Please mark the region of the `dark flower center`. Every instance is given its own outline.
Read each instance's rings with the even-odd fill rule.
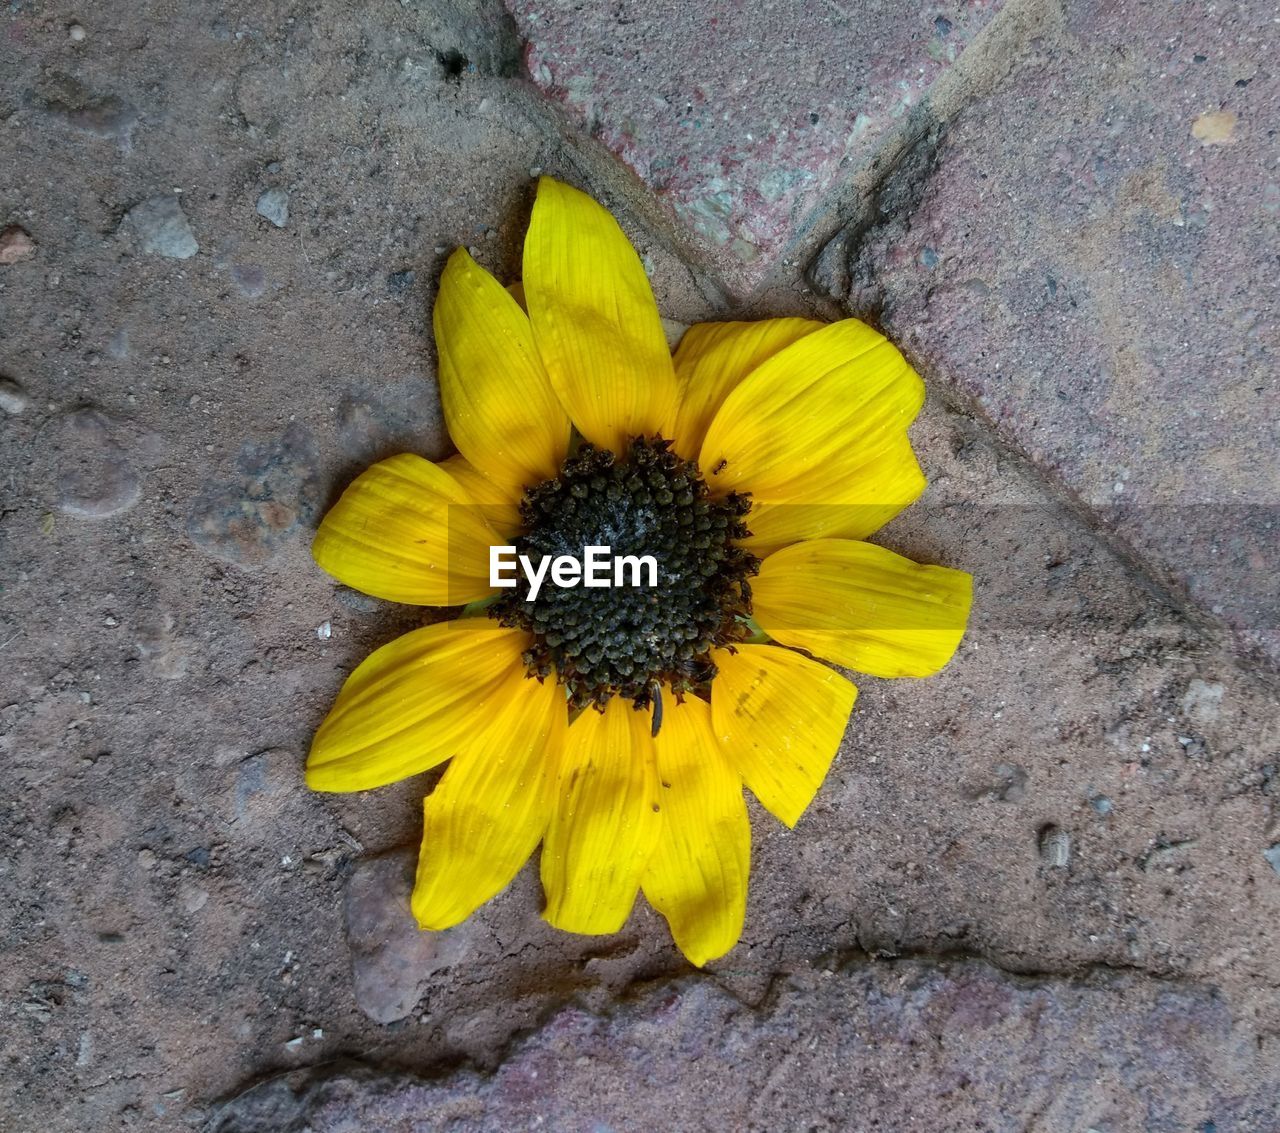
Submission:
[[[642,709],[656,702],[659,685],[666,682],[678,693],[706,694],[716,670],[709,651],[750,636],[744,621],[752,612],[748,578],[758,572],[759,560],[736,543],[749,534],[744,519],[750,509],[750,497],[737,493],[713,500],[695,462],[681,460],[662,438],[633,438],[623,459],[584,442],[564,463],[558,476],[528,488],[520,506],[525,532],[515,540],[516,551],[534,565],[565,555],[583,561],[588,547],[608,547],[613,563],[595,576],[608,578],[608,584],[558,586],[548,577],[534,595],[525,571],[516,571],[517,584],[488,609],[491,617],[534,634],[534,644],[524,658],[531,674],[542,680],[553,674],[566,686],[573,707],[602,706],[613,696],[623,696]],[[654,586],[644,555],[656,565]]]

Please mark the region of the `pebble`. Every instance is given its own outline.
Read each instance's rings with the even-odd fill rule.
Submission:
[[[1044,864],[1051,868],[1064,868],[1068,866],[1071,854],[1071,837],[1069,832],[1051,824],[1044,827],[1039,834],[1039,852]]]
[[[83,42],[87,36],[86,29],[78,23],[73,23],[68,28],[68,38],[74,42]]]
[[[53,450],[56,454],[57,508],[66,514],[83,518],[105,518],[123,513],[136,504],[141,494],[141,482],[128,457],[126,448],[118,438],[119,431],[110,417],[96,409],[86,408],[65,414],[54,429]]]
[[[351,951],[354,994],[358,1008],[374,1021],[386,1025],[409,1016],[436,972],[463,962],[474,954],[474,919],[442,932],[421,932],[409,908],[416,860],[416,848],[366,860],[357,865],[348,883],[345,902],[347,942]]]
[[[289,214],[289,196],[285,190],[278,188],[267,189],[257,199],[256,212],[278,228],[286,227]]]
[[[181,902],[184,909],[189,915],[200,911],[208,902],[210,894],[208,890],[196,885],[184,884],[181,890]]]
[[[1278,876],[1280,873],[1280,843],[1276,843],[1263,852],[1265,858],[1271,866]]]
[[[0,230],[0,266],[10,266],[29,258],[34,255],[36,244],[29,234],[18,225],[12,225]]]
[[[143,252],[173,259],[188,259],[198,252],[199,246],[178,198],[173,195],[162,195],[146,199],[128,212],[126,220],[139,238]]]
[[[416,273],[411,269],[387,274],[386,280],[389,293],[397,297],[403,296],[412,286],[416,278]]]
[[[0,409],[11,416],[20,414],[30,406],[30,397],[17,382],[7,377],[0,377]]]
[[[237,459],[238,476],[230,481],[209,483],[192,506],[187,525],[188,535],[197,545],[214,556],[239,565],[255,566],[268,562],[308,523],[319,507],[320,490],[316,478],[317,448],[308,430],[296,422],[290,425],[279,440],[261,445],[245,444]]]

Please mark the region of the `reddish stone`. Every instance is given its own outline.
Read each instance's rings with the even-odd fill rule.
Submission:
[[[1217,10],[1200,5],[1098,4],[1078,0],[1067,7],[1065,26],[995,94],[966,111],[934,148],[925,147],[883,188],[879,223],[845,237],[820,257],[814,275],[858,311],[875,314],[923,370],[971,397],[1007,440],[1062,482],[1164,582],[1233,625],[1245,642],[1280,658],[1280,623],[1274,574],[1280,554],[1280,481],[1275,470],[1280,444],[1280,302],[1275,238],[1280,211],[1280,148],[1273,125],[1280,119],[1280,81],[1266,47],[1274,38],[1274,6],[1255,2]]]
[[[36,245],[28,233],[19,226],[11,225],[0,231],[0,265],[9,266],[20,262],[34,255]]]
[[[1216,1129],[1272,1133],[1280,1072],[1274,1044],[1264,1044],[1249,1017],[1212,989],[1100,972],[1087,982],[1016,977],[980,963],[876,962],[858,956],[836,970],[803,972],[779,980],[762,1006],[751,1010],[710,979],[695,977],[649,989],[604,1016],[569,1007],[516,1047],[491,1075],[463,1069],[435,1079],[348,1064],[270,1079],[214,1109],[206,1128],[212,1133],[275,1133],[280,1130],[415,1132],[427,1128],[478,1133],[540,1128],[568,1131],[854,1129],[923,1130],[1144,1130],[1155,1133]]]
[[[924,6],[901,2],[868,5],[790,0],[755,6],[716,0],[708,4],[579,3],[572,0],[506,0],[526,42],[526,65],[535,84],[633,169],[683,226],[695,233],[709,260],[731,287],[745,292],[761,280],[807,215],[847,169],[868,156],[886,130],[904,116],[998,8],[1003,0],[949,0]]]

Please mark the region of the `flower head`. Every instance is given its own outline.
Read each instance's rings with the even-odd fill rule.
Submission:
[[[461,921],[510,882],[540,843],[546,920],[573,933],[613,933],[627,920],[639,890],[666,917],[679,948],[698,966],[726,953],[742,933],[751,839],[743,785],[780,821],[794,826],[822,783],[844,732],[857,689],[826,662],[879,677],[925,676],[943,667],[960,642],[972,597],[967,573],[914,563],[864,540],[918,496],[926,485],[906,433],[923,400],[923,385],[893,345],[853,318],[827,325],[801,318],[694,325],[671,356],[643,265],[613,218],[585,194],[543,177],[524,246],[522,290],[506,289],[459,248],[446,264],[434,312],[443,414],[459,454],[437,464],[407,453],[374,465],[355,480],[319,526],[314,558],[334,578],[374,596],[426,606],[468,606],[468,615],[418,628],[376,651],[352,673],[313,740],[306,780],[317,791],[365,790],[450,763],[424,805],[424,833],[412,908],[423,928],[443,929]],[[540,566],[607,546],[635,583],[650,558],[656,585],[541,584],[528,571],[500,590],[493,586],[493,549],[504,547]]]

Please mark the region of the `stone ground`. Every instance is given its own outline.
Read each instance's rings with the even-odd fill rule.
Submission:
[[[463,0],[72,3],[8,0],[0,18],[0,744],[7,769],[0,866],[0,1129],[288,1131],[490,1129],[1260,1130],[1280,1126],[1280,733],[1276,564],[1280,33],[1269,5],[1113,2],[642,4]],[[543,926],[531,872],[459,929],[419,935],[404,906],[423,781],[352,797],[311,796],[300,784],[306,745],[346,671],[421,615],[336,588],[309,562],[308,537],[323,509],[363,465],[397,450],[445,455],[428,314],[443,257],[458,243],[513,277],[536,169],[581,183],[616,211],[646,258],[664,314],[681,323],[739,313],[855,313],[881,323],[924,373],[932,395],[914,435],[931,491],[879,538],[904,554],[973,570],[978,596],[972,628],[953,665],[927,682],[860,681],[861,701],[828,784],[793,833],[754,810],[753,887],[742,944],[704,973],[692,973],[643,902],[616,938],[569,938]]]

